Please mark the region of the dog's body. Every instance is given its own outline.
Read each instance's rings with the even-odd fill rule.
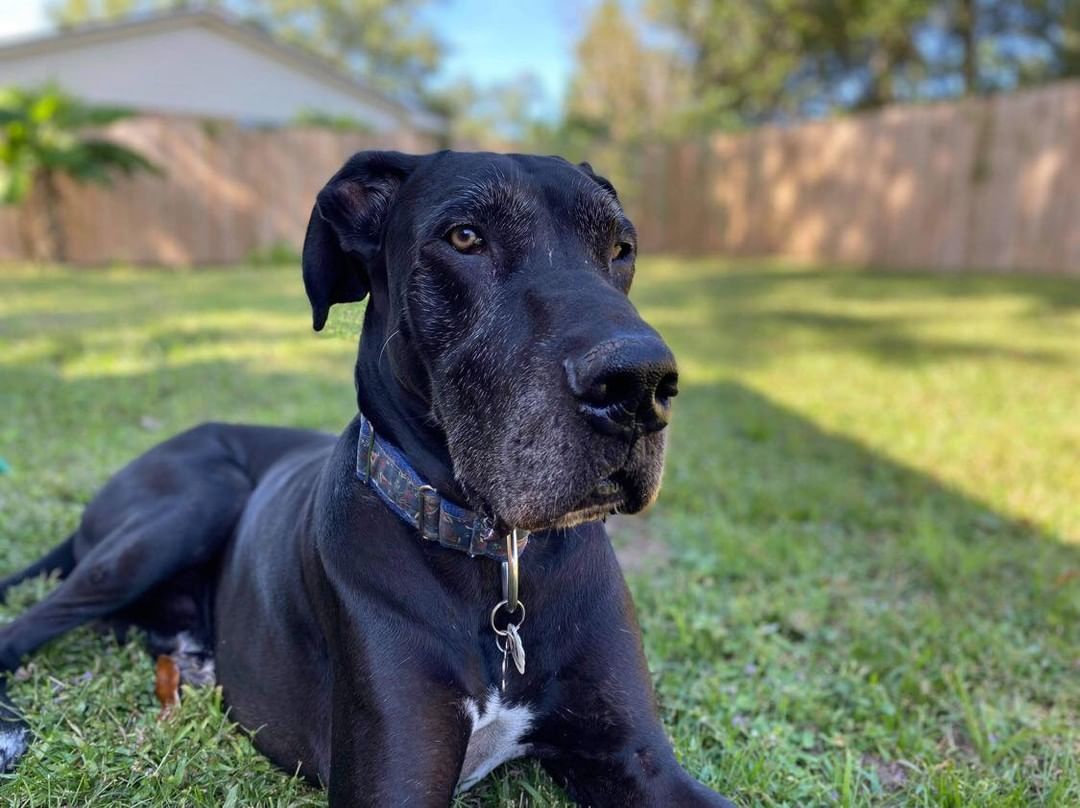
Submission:
[[[50,596],[0,630],[0,672],[13,670],[23,656],[77,624],[104,618],[145,628],[153,653],[171,654],[190,683],[217,677],[233,717],[255,733],[255,744],[279,766],[328,785],[331,805],[444,805],[508,758],[535,755],[576,800],[587,805],[727,806],[679,767],[659,721],[630,598],[599,517],[612,510],[637,511],[656,494],[674,369],[669,351],[625,300],[632,268],[632,232],[605,180],[554,158],[369,153],[355,157],[321,193],[305,243],[304,274],[318,329],[332,303],[359,299],[371,290],[357,367],[358,404],[383,439],[396,447],[439,497],[471,505],[494,525],[533,530],[521,559],[521,631],[528,664],[520,676],[496,646],[491,610],[504,596],[497,563],[424,540],[358,475],[359,415],[340,437],[300,430],[207,423],[157,446],[113,477],[88,507],[76,533],[41,561],[0,586],[55,569],[66,579]],[[0,689],[0,771],[22,753],[28,733]]]

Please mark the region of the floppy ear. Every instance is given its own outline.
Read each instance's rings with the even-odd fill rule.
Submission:
[[[302,256],[303,280],[312,309],[313,326],[316,331],[322,330],[332,304],[363,300],[369,289],[368,266],[381,249],[383,228],[396,193],[420,158],[395,152],[366,151],[351,157],[318,194],[307,229]]]
[[[612,183],[606,178],[595,173],[593,168],[589,162],[582,162],[577,165],[579,169],[600,186],[611,193],[618,202],[618,195],[616,190]]]

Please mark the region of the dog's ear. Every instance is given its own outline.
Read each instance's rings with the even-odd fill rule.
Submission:
[[[612,183],[606,178],[600,175],[596,174],[590,163],[586,162],[582,162],[577,165],[579,169],[600,186],[612,194],[612,195],[618,202],[618,195],[616,190]]]
[[[302,261],[304,285],[312,308],[313,326],[316,331],[323,329],[332,304],[359,301],[367,295],[369,289],[368,266],[382,247],[383,227],[398,190],[420,158],[396,152],[365,151],[351,157],[318,194],[311,216],[304,241]]]

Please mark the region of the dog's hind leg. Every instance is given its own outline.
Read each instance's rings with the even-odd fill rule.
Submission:
[[[45,598],[9,623],[0,627],[0,676],[16,669],[23,657],[72,628],[110,616],[136,604],[149,592],[182,571],[205,564],[219,552],[229,537],[242,511],[252,484],[239,469],[223,467],[192,481],[182,495],[165,495],[142,503],[125,518],[115,520],[110,531],[85,551],[64,581]],[[0,772],[9,767],[25,749],[28,736],[26,726],[0,690]]]
[[[156,585],[189,563],[191,551],[179,542],[161,539],[175,531],[173,515],[167,513],[149,519],[137,518],[91,548],[62,583],[45,598],[32,606],[10,623],[0,627],[0,671],[13,671],[22,658],[56,637],[79,626],[108,616],[134,603]]]
[[[74,552],[75,533],[64,541],[50,551],[43,557],[26,568],[6,578],[0,580],[0,603],[5,602],[7,591],[12,587],[26,580],[45,574],[57,573],[62,580],[74,569],[76,562]]]

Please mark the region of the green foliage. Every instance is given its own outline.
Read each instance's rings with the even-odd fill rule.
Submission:
[[[577,46],[577,70],[572,78],[567,97],[565,112],[568,124],[603,133],[605,139],[617,143],[631,143],[661,136],[690,100],[690,87],[671,54],[663,49],[647,46],[641,24],[616,0],[604,0],[596,8]]]
[[[117,172],[129,174],[139,171],[156,170],[150,162],[136,152],[100,137],[83,133],[87,128],[100,128],[129,116],[131,111],[121,108],[86,104],[54,87],[39,89],[0,88],[0,204],[18,204],[24,200],[32,187],[34,179],[43,172],[65,175],[79,182],[108,184]]]
[[[677,34],[681,51],[694,78],[698,114],[701,126],[735,126],[838,109],[874,107],[900,100],[943,97],[1012,88],[1027,83],[1080,74],[1080,6],[1070,0],[765,0],[753,3],[728,0],[658,0],[650,5],[653,18]]]
[[[561,155],[573,161],[587,160],[601,166],[626,200],[632,202],[638,189],[633,180],[642,145],[649,142],[685,134],[684,118],[692,108],[690,79],[671,52],[648,46],[641,21],[617,0],[603,0],[593,11],[576,49],[577,67],[570,83],[561,116],[555,120],[545,119],[539,111],[544,89],[537,78],[526,74],[512,81],[484,87],[461,81],[444,92],[440,100],[450,120],[453,143],[505,151],[523,151]]]
[[[158,173],[159,169],[139,153],[92,132],[131,115],[131,111],[122,108],[87,104],[53,86],[36,89],[0,88],[0,204],[23,204],[33,189],[39,186],[48,223],[49,239],[48,257],[62,261],[65,257],[65,239],[58,211],[60,199],[57,178],[63,176],[79,183],[110,184],[118,174],[130,175],[141,171]]]
[[[284,241],[278,241],[267,247],[255,249],[249,254],[244,262],[245,265],[254,266],[279,267],[285,265],[300,266],[301,256],[296,247]]]
[[[168,6],[169,2],[150,0],[50,0],[46,6],[48,16],[60,27],[70,27],[93,21],[100,21],[120,17],[137,11],[141,11]]]
[[[286,40],[307,48],[345,67],[375,87],[386,91],[419,95],[438,65],[442,52],[442,45],[431,29],[421,21],[420,14],[431,0],[246,0],[235,4],[239,12]]]
[[[430,95],[427,103],[449,122],[449,140],[454,147],[496,151],[545,150],[537,139],[537,133],[541,131],[540,106],[544,98],[544,89],[538,77],[530,73],[525,73],[506,81],[481,85],[467,78],[458,79]]]
[[[642,260],[632,297],[673,346],[681,368],[664,489],[651,514],[610,524],[629,576],[666,727],[689,770],[746,806],[949,806],[1007,808],[1080,805],[1080,528],[1078,447],[1080,287],[1074,279],[860,272],[772,263]],[[0,573],[28,562],[69,533],[87,499],[115,469],[175,431],[210,418],[340,429],[355,410],[351,373],[363,305],[337,307],[325,332],[313,336],[296,264],[287,267],[190,272],[119,269],[95,272],[7,267],[0,270],[0,377],[3,381],[0,451],[16,472],[0,478]],[[156,722],[152,662],[134,645],[120,645],[87,629],[65,636],[34,657],[11,688],[36,733],[29,759],[0,785],[3,805],[325,805],[325,795],[272,768],[228,718],[215,692],[191,693],[173,721]],[[458,808],[567,805],[565,797],[534,763],[516,762],[455,801]],[[50,585],[37,580],[20,587],[0,612],[5,619],[44,595]]]
[[[336,115],[313,109],[304,110],[297,114],[293,121],[295,126],[320,128],[338,132],[352,132],[369,134],[374,131],[369,123],[349,115]]]

